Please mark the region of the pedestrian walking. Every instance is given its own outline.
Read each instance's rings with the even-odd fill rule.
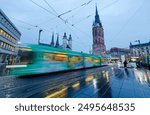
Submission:
[[[127,61],[125,60],[123,64],[124,64],[124,68],[127,68]]]

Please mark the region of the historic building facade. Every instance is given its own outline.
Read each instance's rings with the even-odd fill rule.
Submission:
[[[93,54],[97,55],[101,55],[104,56],[106,52],[106,50],[104,38],[104,30],[101,22],[99,16],[97,8],[97,7],[96,5],[96,10],[95,21],[93,23],[92,33],[93,35],[93,47],[92,51],[93,49]]]
[[[18,52],[17,47],[18,47],[18,43],[20,40],[21,34],[17,28],[15,26],[4,13],[0,8],[0,63],[7,63],[7,65],[9,61],[9,64],[12,64],[16,57]]]
[[[110,60],[113,61],[118,62],[116,61],[121,61],[123,60],[121,59],[124,55],[125,59],[130,60],[130,56],[129,58],[130,54],[130,50],[129,49],[121,48],[113,47],[113,49],[112,47],[108,53],[110,54]],[[124,62],[122,62],[122,63],[123,63]]]
[[[140,43],[138,44],[133,45],[131,42],[130,45],[131,55],[134,56],[139,57],[143,56],[150,55],[150,42],[146,43],[142,43],[138,42]]]

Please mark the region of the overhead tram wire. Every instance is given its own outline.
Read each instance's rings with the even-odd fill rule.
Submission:
[[[113,2],[102,8],[101,10],[105,10],[103,9],[107,8],[120,1],[121,0],[117,0]],[[74,25],[76,24],[71,24],[72,26],[73,27],[82,33],[86,34],[86,36],[87,34],[89,38],[89,35],[81,30]],[[94,15],[94,13],[92,14],[87,16],[84,20],[87,19],[93,15]],[[80,21],[82,20],[78,21],[78,22],[82,22]],[[92,3],[92,0],[91,1]]]
[[[83,33],[89,37],[89,35],[76,27],[71,25],[69,22],[65,23],[65,24],[69,29],[77,38],[79,41],[80,39],[77,34],[74,34],[76,33],[72,30],[71,26],[72,27],[81,32],[82,33]],[[87,45],[83,43],[82,45]],[[81,42],[80,41],[80,43],[81,43]]]
[[[30,30],[33,28],[38,28],[43,30],[46,31],[51,31],[43,28],[40,28],[39,26],[31,24],[27,22],[11,17],[14,19],[22,23],[32,27],[32,28],[28,28],[20,26],[20,27],[25,29]],[[80,40],[78,36],[72,31],[72,34],[73,32],[75,36]],[[78,42],[74,40],[73,41],[77,42],[77,44],[80,45],[78,43],[80,43],[82,42]],[[70,28],[69,26],[70,30],[73,30]],[[82,45],[79,46],[84,47]],[[83,44],[85,45],[84,42]],[[65,24],[66,24],[66,23],[65,22]]]
[[[30,1],[37,6],[46,11],[52,15],[58,17],[57,15],[52,12],[48,10],[42,6],[38,4],[32,0],[28,0]],[[60,19],[65,22],[65,20],[63,20],[60,16],[59,20]]]
[[[86,49],[84,48],[89,45],[83,43],[83,42],[80,41],[80,42],[73,39],[73,41],[74,41],[81,47],[86,50]],[[71,27],[68,27],[71,25],[67,25],[66,23],[66,25],[70,30],[76,37],[79,41],[80,40],[79,36],[73,31]],[[85,47],[83,47],[84,45]]]
[[[45,0],[43,0],[49,7],[51,9],[59,16],[57,17],[61,17],[61,16],[71,12],[72,11],[78,8],[79,8],[79,7],[73,8],[73,9],[63,13],[59,15],[53,7]],[[94,0],[91,0],[81,5],[80,6],[80,7],[88,5],[89,4]],[[73,25],[71,23],[70,25],[82,33],[85,33],[86,35],[88,34],[82,31]],[[68,23],[68,22],[67,21],[67,23]],[[88,36],[89,38],[89,35]]]
[[[59,13],[55,12],[57,14],[55,14],[51,12],[45,8],[34,2],[35,1],[30,0],[30,1],[39,7],[51,14],[62,20],[65,24],[66,25],[68,26],[66,27],[69,27],[70,29],[79,40],[80,40],[78,36],[72,31],[72,29],[67,25],[68,22],[67,23],[65,22],[67,21],[62,18],[56,15]],[[49,6],[51,5],[47,5],[51,8],[53,8]]]
[[[23,21],[22,20],[11,17],[9,18],[13,18],[11,19],[15,20],[26,25],[31,26],[28,28],[29,27],[24,27],[20,25],[17,25],[24,29],[31,30],[34,28],[41,29],[48,32],[52,32],[51,31],[44,28],[41,28],[38,23],[38,25],[34,25],[27,22]]]
[[[121,0],[117,0],[113,2],[102,8],[101,10],[105,10],[104,9],[111,6],[116,3],[120,1]],[[86,36],[87,34],[89,38],[89,35],[81,30],[74,25],[76,24],[71,24],[72,26],[73,27],[82,33],[86,34]],[[85,19],[86,19],[92,16],[93,15],[94,15],[94,13],[92,14],[87,16]],[[83,20],[82,19],[82,21],[83,21]]]
[[[59,15],[55,9],[45,0],[43,0],[53,11],[54,12],[58,15]]]
[[[85,8],[87,5],[89,5],[92,1],[94,1],[94,0],[91,0],[87,2],[82,4],[76,8],[72,9],[72,11],[79,9],[78,11],[74,13],[71,17],[68,18],[74,17],[81,9]],[[80,8],[80,9],[79,9]]]
[[[138,12],[144,5],[143,6],[144,2],[143,0],[143,3],[139,6],[141,7],[138,7],[134,13],[133,12],[133,16],[132,14],[130,18],[129,16],[129,18],[119,31],[113,38],[113,40],[109,41],[112,42],[114,42],[112,41],[116,42],[120,42],[117,40],[120,33],[125,29],[132,19]],[[114,41],[114,37],[115,38],[117,39]]]
[[[46,0],[42,0],[49,6],[49,8],[53,10],[54,13],[55,11],[55,16],[58,16],[56,17],[62,19],[60,16],[65,14],[69,12],[70,12],[72,11],[68,11],[62,14],[58,14],[58,13]],[[64,21],[64,20],[63,19],[63,21]],[[65,22],[66,24],[66,21]]]
[[[69,24],[73,26],[71,27],[75,27],[74,28],[82,33],[83,33],[89,37],[89,35],[75,26],[75,24]],[[109,7],[116,3],[120,1],[121,0],[117,0],[113,2],[106,6],[101,9],[102,10],[103,10],[108,7]],[[92,14],[87,16],[85,19],[87,19],[93,15],[94,15],[94,13]],[[83,19],[82,21],[84,21]],[[79,22],[81,22],[80,20]],[[90,36],[90,38],[91,38],[91,37]]]
[[[64,24],[69,23],[67,21],[61,18],[61,16],[70,12],[73,10],[77,9],[78,7],[77,8],[73,8],[73,9],[59,15],[58,14],[54,8],[45,0],[44,1],[56,14],[53,13],[48,10],[35,2],[31,0],[30,1],[39,7],[45,10],[55,16],[59,18],[64,22],[66,23]],[[106,7],[110,6],[119,1],[121,0],[117,0],[115,1],[103,8],[101,9],[105,9]],[[93,0],[91,0],[86,3],[84,3],[79,7],[90,4]],[[89,18],[89,16],[86,17]],[[72,24],[70,25],[75,25],[73,24]]]
[[[68,24],[72,27],[79,31],[79,32],[83,33],[89,37],[89,35],[83,31],[78,28],[74,25],[68,22],[64,24],[68,25],[66,24]],[[66,14],[71,12],[72,11],[78,8],[80,7],[78,7],[76,8],[75,8],[66,12],[59,15],[59,17]],[[79,6],[82,7],[90,4],[93,0],[91,0],[87,2],[82,4],[82,5]],[[71,28],[69,29],[73,30]],[[78,39],[80,38],[78,37],[77,37]],[[72,31],[72,32],[73,32],[74,31]],[[76,36],[77,36],[77,35],[76,34]],[[91,38],[91,37],[90,36],[90,38]]]
[[[45,2],[56,14],[53,13],[48,10],[35,2],[31,0],[30,1],[39,7],[45,10],[51,14],[59,18],[66,24],[68,23],[66,19],[65,21],[62,17],[61,19],[61,16],[70,12],[73,10],[77,9],[78,7],[63,13],[59,15],[58,14],[54,8],[53,9],[51,5],[50,7],[50,4],[45,0],[44,0]],[[92,0],[88,1],[88,2],[81,5],[80,7],[82,7],[91,3],[93,0]],[[113,2],[105,7],[105,8],[119,1],[120,0],[117,0]],[[73,25],[75,24],[70,24],[74,26],[73,27],[79,30],[78,28]],[[87,18],[89,18],[88,16]],[[104,8],[103,7],[103,9],[104,9]],[[80,31],[81,31],[81,30],[80,29]]]
[[[87,2],[82,4],[81,5],[74,8],[63,13],[59,15],[59,17],[69,13],[73,11],[78,9],[78,8],[86,6],[92,2],[94,0],[91,0]]]
[[[91,38],[87,33],[81,30],[75,26],[73,24],[72,28],[73,27],[80,32],[83,33],[90,38]]]
[[[22,23],[30,26],[33,27],[37,28],[39,26],[31,24],[27,22],[23,21],[19,19],[13,18],[15,17],[9,17],[11,18],[18,21]]]
[[[67,21],[62,18],[61,17],[61,16],[70,12],[72,11],[70,10],[67,12],[63,13],[59,15],[56,15],[59,14],[57,12],[54,13],[57,13],[57,14],[51,13],[53,12],[51,12],[45,8],[36,3],[31,0],[30,1],[39,7],[53,15],[57,17],[63,21],[66,25],[69,24]],[[86,2],[89,4],[91,2]],[[73,27],[77,29],[74,25]],[[85,4],[82,4],[83,7]],[[92,1],[94,0],[90,0]],[[72,25],[71,23],[70,25]],[[120,0],[118,0],[118,1],[119,1]],[[49,6],[50,8],[50,5]],[[69,26],[68,25],[68,27],[69,27]],[[71,30],[72,30],[72,29],[71,28]],[[79,30],[79,29],[78,28],[78,30]]]
[[[66,23],[66,22],[63,18],[59,17],[55,14],[52,12],[48,10],[42,6],[31,0],[28,1],[30,1],[37,6],[46,11],[52,15],[56,16],[57,17],[61,20]]]
[[[77,41],[76,40],[72,40],[78,43],[77,44],[84,49],[86,49],[82,46],[86,46],[84,47],[89,46],[80,41],[79,43],[78,41],[79,40],[80,40],[79,36],[73,31],[71,27],[73,27],[68,23],[70,22],[67,23],[62,23],[64,24],[68,27],[72,34],[73,33],[75,35],[78,40],[77,39]],[[80,45],[81,44],[83,45]]]
[[[65,24],[69,29],[76,37],[79,41],[80,40],[79,36],[73,31],[71,27],[68,27],[72,25],[69,25]],[[79,42],[77,43],[82,43],[82,45],[87,45],[82,42]]]
[[[57,17],[58,18],[62,19],[64,23],[64,20],[59,16],[66,14],[66,12],[62,14],[59,15],[57,11],[45,0],[43,0],[49,7],[51,9],[55,12],[55,14]],[[65,19],[65,23],[66,25],[66,21]]]
[[[91,3],[93,0],[87,1],[89,2],[84,3],[81,5],[72,9],[60,14],[58,14],[54,8],[45,0],[43,0],[52,10],[56,13],[59,18],[64,15],[69,13],[79,8],[87,5]]]
[[[93,15],[89,15],[76,22],[76,24],[78,24],[86,20],[92,16]],[[73,23],[72,25],[74,25]]]
[[[81,7],[82,6],[86,5],[93,1],[94,0],[90,0],[90,1],[79,6],[65,12],[61,14],[58,14],[56,10],[45,0],[43,0],[52,10],[56,13],[58,17],[62,17],[61,16],[71,12]]]
[[[60,17],[63,15],[72,11],[73,10],[70,10],[59,15],[58,14],[54,8],[45,0],[44,1],[56,14],[53,13],[48,10],[35,2],[31,0],[30,1],[39,7],[43,9],[57,17],[61,19],[62,20],[64,20],[62,21],[66,23],[64,24],[68,23],[66,19],[65,21],[63,18]],[[92,0],[88,1],[88,2],[81,5],[82,6],[90,4],[93,0]],[[74,9],[76,9],[75,7]],[[72,25],[71,23],[70,25]]]
[[[58,16],[57,15],[59,15],[57,12],[46,0],[43,0],[48,5],[49,8],[53,10],[54,13],[56,13],[56,15],[54,14],[55,17],[44,22],[39,24],[39,25],[42,25],[50,21],[50,20],[53,20],[54,18],[58,18]],[[57,16],[57,17],[56,16]]]
[[[43,22],[38,24],[38,26],[40,26],[48,23],[56,18],[57,17],[53,17],[53,18],[47,20]]]
[[[56,16],[58,15],[56,15],[52,12],[48,10],[42,6],[38,4],[32,0],[28,0],[30,1],[34,4],[46,11],[52,15]]]
[[[57,14],[60,19],[60,15],[61,16],[72,11],[73,10],[70,10],[59,15],[58,14],[54,8],[45,0],[44,1],[49,7],[51,9],[56,13],[56,16]],[[72,34],[73,32],[75,36],[80,40],[78,36],[76,35],[68,25],[67,24],[69,24],[76,29],[82,33],[86,33],[84,32],[82,31],[76,27],[71,25],[69,22],[65,23],[67,25],[68,29],[69,27],[72,32]],[[88,4],[92,2],[93,0],[88,1],[90,2],[84,3],[84,4]],[[83,4],[81,5],[82,7],[83,5]],[[74,9],[76,9],[75,7]],[[86,34],[86,35],[87,35],[88,34]],[[89,37],[89,36],[88,35],[88,37]]]
[[[100,9],[102,11],[107,8],[111,6],[120,1],[121,0],[118,0],[114,1]],[[85,20],[89,18],[95,14],[93,13],[91,14],[90,14],[81,20],[80,20],[75,23],[80,23],[80,22]],[[73,25],[75,25],[74,23]],[[74,15],[73,16],[74,18]]]
[[[58,14],[56,11],[55,12],[57,15],[53,15],[56,16],[62,20],[63,20],[64,23],[65,21],[66,26],[68,22],[65,20],[61,18],[61,16],[71,12],[73,10],[70,10],[66,12],[59,15]],[[119,1],[121,0],[117,0],[108,5],[102,8],[102,10],[114,4]],[[43,9],[43,7],[39,5],[36,3],[36,5],[37,5]],[[44,8],[44,11],[45,10],[49,12],[50,11]],[[47,6],[51,7],[51,10],[52,8],[54,12],[54,10],[50,5]],[[70,24],[74,26],[73,27],[77,29],[73,24]],[[44,1],[48,3],[46,0],[44,0]],[[85,4],[82,4],[83,7]],[[87,18],[89,18],[88,15]],[[31,1],[33,0],[29,0]],[[79,38],[78,36],[77,38]],[[91,1],[92,1],[93,0],[91,0]],[[72,30],[72,29],[71,28],[71,30]],[[79,29],[78,28],[78,30],[79,30]]]
[[[103,10],[111,6],[120,1],[121,0],[117,0],[113,2],[102,8],[100,9]],[[71,24],[72,26],[73,27],[82,33],[86,34],[87,36],[87,34],[76,27],[75,24]],[[87,16],[85,19],[86,19],[92,16],[93,15],[94,15],[94,13],[92,14]],[[92,1],[93,0],[91,0],[91,1]],[[88,37],[89,37],[89,36],[88,35]]]

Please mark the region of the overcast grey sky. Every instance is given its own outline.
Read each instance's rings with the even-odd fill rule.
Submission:
[[[62,43],[62,37],[64,32],[66,32],[68,36],[72,33],[73,43],[73,50],[77,51],[81,51],[88,52],[92,46],[92,24],[94,19],[95,13],[95,4],[97,3],[99,15],[104,29],[105,41],[106,47],[108,51],[111,47],[115,47],[128,48],[130,42],[135,44],[134,40],[141,40],[142,43],[150,41],[150,0],[31,0],[33,1],[41,6],[47,10],[45,10],[39,7],[29,0],[0,0],[0,7],[22,33],[21,42],[24,43],[37,43],[38,35],[39,28],[43,29],[41,37],[41,42],[46,43],[50,43],[51,39],[52,32],[57,33],[59,33],[60,37],[60,43]],[[58,18],[57,16],[68,11],[69,12],[61,16],[65,22]],[[49,2],[50,8],[48,5],[45,1]],[[39,27],[33,27],[37,25]]]

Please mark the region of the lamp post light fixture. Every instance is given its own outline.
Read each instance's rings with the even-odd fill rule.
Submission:
[[[44,30],[40,29],[39,32],[38,43],[39,45],[40,43],[41,32]]]

